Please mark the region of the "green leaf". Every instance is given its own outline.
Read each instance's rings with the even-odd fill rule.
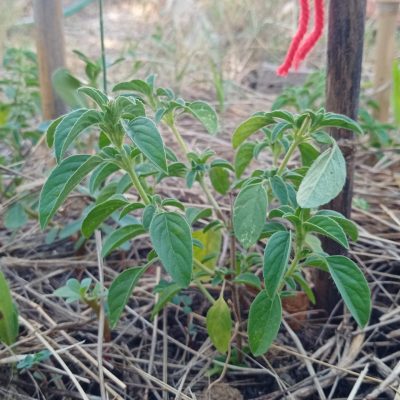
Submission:
[[[121,219],[133,211],[140,209],[145,208],[145,206],[143,203],[137,202],[133,202],[135,203],[131,203],[125,207],[124,208],[121,212],[119,218],[120,219]]]
[[[333,240],[337,242],[347,249],[349,248],[348,240],[344,231],[339,224],[328,216],[320,216],[316,215],[307,220],[304,224],[304,227],[307,232],[316,232]]]
[[[145,207],[142,218],[142,222],[145,229],[148,230],[149,228],[155,213],[156,209],[156,208],[154,205],[150,204]]]
[[[353,131],[360,134],[363,134],[363,131],[359,124],[350,118],[344,115],[329,112],[325,114],[322,120],[318,123],[318,127],[331,127],[340,128]]]
[[[269,179],[271,180],[270,181],[271,187],[274,194],[281,204],[282,205],[288,205],[290,204],[289,195],[286,183],[283,180],[280,176],[276,175]]]
[[[114,212],[120,208],[129,204],[127,200],[120,195],[115,195],[103,202],[93,207],[83,220],[81,229],[83,234],[88,239],[98,227]]]
[[[212,185],[217,192],[224,195],[225,194],[229,191],[230,186],[229,173],[225,168],[218,167],[214,167],[210,169],[209,175]]]
[[[216,113],[213,107],[212,107],[207,103],[203,101],[195,101],[190,103],[186,103],[186,108],[195,118],[199,120],[206,129],[211,135],[216,135],[219,129],[218,118]]]
[[[100,186],[110,175],[119,170],[119,167],[113,163],[103,163],[96,168],[91,175],[89,182],[89,190],[91,194],[95,194],[94,193]]]
[[[314,146],[309,143],[300,143],[298,147],[300,152],[302,163],[303,166],[307,166],[307,167],[311,166],[313,162],[317,159],[320,154],[320,153]]]
[[[83,179],[90,172],[98,165],[103,162],[103,159],[95,155],[94,156],[86,155],[74,155],[65,159],[58,165],[54,168],[45,183],[40,194],[39,207],[39,218],[42,229],[45,227],[69,194]]]
[[[232,139],[232,144],[235,149],[251,135],[256,132],[262,128],[271,124],[275,121],[273,119],[271,116],[263,115],[254,115],[245,121],[237,127],[233,134]]]
[[[102,117],[101,113],[95,110],[79,109],[73,111],[65,116],[55,129],[54,140],[55,154],[58,163],[70,145],[76,138],[82,132],[89,127],[101,121]]]
[[[160,134],[154,122],[146,117],[139,117],[124,124],[125,131],[133,142],[140,150],[153,164],[158,169],[163,172],[168,173],[165,148]]]
[[[371,294],[366,280],[362,272],[354,262],[346,257],[342,256],[330,256],[326,258],[329,271],[346,305],[359,326],[363,327],[368,323],[371,312]]]
[[[251,162],[253,158],[255,143],[250,142],[246,142],[241,144],[237,151],[235,155],[235,160],[234,162],[235,166],[236,178],[240,178],[244,172],[245,170]]]
[[[0,340],[7,345],[12,345],[16,341],[18,334],[19,329],[18,320],[18,312],[14,304],[9,287],[2,272],[0,270],[0,294],[1,292],[0,301]]]
[[[131,96],[121,96],[123,95],[117,97],[115,101],[115,105],[122,118],[133,119],[142,116],[146,116],[145,108],[141,100],[136,99]]]
[[[109,100],[106,94],[95,88],[87,86],[83,86],[85,87],[81,87],[77,90],[78,94],[83,94],[89,97],[90,98],[104,111],[107,105]]]
[[[352,221],[346,218],[341,214],[335,211],[331,210],[319,210],[317,214],[315,215],[321,215],[328,216],[332,219],[339,224],[344,231],[353,241],[357,241],[358,239],[358,228],[356,224]]]
[[[57,127],[61,122],[65,116],[66,115],[63,115],[56,119],[51,122],[47,129],[46,134],[46,141],[49,148],[51,148],[52,147],[54,143],[54,139],[55,131]]]
[[[235,235],[242,245],[247,248],[256,243],[260,236],[265,223],[268,202],[266,192],[262,184],[253,184],[244,187],[240,192],[234,203],[233,218],[233,224]]]
[[[137,92],[145,95],[148,97],[152,97],[152,89],[150,85],[146,82],[142,80],[132,80],[128,82],[123,82],[118,84],[114,86],[112,90],[113,92],[122,90],[127,91]]]
[[[133,290],[140,278],[142,276],[146,269],[145,267],[141,268],[131,268],[124,271],[116,277],[112,283],[108,292],[108,300],[107,298],[109,313],[109,317],[111,328],[114,328],[117,324]]]
[[[23,206],[20,202],[17,202],[9,208],[7,210],[4,216],[4,225],[7,229],[12,230],[16,230],[20,228],[26,224],[28,220],[28,218]]]
[[[336,197],[340,192],[345,184],[346,176],[346,166],[344,158],[338,146],[335,145],[324,152],[314,161],[301,183],[297,195],[297,201],[301,208],[313,208],[318,207],[327,203]]]
[[[249,313],[248,326],[249,345],[252,352],[256,357],[263,354],[268,350],[278,333],[280,327],[282,316],[282,309],[280,297],[278,295],[272,299],[270,297],[265,291],[261,291],[257,296],[251,305]]]
[[[246,285],[251,286],[260,290],[261,290],[261,284],[260,280],[257,275],[253,275],[255,274],[248,272],[238,275],[233,281],[233,282]]]
[[[194,259],[202,263],[207,267],[211,269],[215,268],[217,263],[221,248],[222,235],[221,230],[209,230],[205,232],[202,230],[197,230],[192,233],[193,239],[200,241],[203,247],[202,248],[196,247],[193,248],[193,253]],[[203,260],[207,258],[207,262]]]
[[[309,300],[310,300],[312,304],[316,304],[316,301],[315,296],[311,288],[307,282],[300,273],[296,273],[292,275],[293,279],[296,281],[307,296]]]
[[[400,63],[398,59],[397,59],[393,61],[392,77],[393,81],[392,85],[393,91],[392,102],[393,108],[393,112],[394,116],[397,126],[400,126]]]
[[[200,219],[210,218],[212,214],[212,210],[210,208],[206,208],[202,209],[194,207],[187,207],[185,211],[187,221],[188,221],[190,225],[192,225],[197,221]]]
[[[102,249],[102,257],[106,257],[109,254],[115,249],[119,247],[124,243],[136,237],[145,233],[146,232],[142,225],[138,224],[130,224],[132,225],[127,225],[119,228],[115,230],[109,235],[105,238]]]
[[[186,220],[179,214],[172,212],[164,212],[153,217],[150,227],[150,236],[154,247],[164,267],[174,281],[183,287],[187,287],[191,281],[193,262],[192,239],[191,230]]]
[[[160,312],[164,307],[182,288],[181,286],[175,283],[170,283],[161,291],[159,299],[157,303],[155,304],[151,314],[151,318],[155,318],[153,317]]]
[[[287,268],[291,250],[291,235],[290,231],[280,231],[273,234],[268,241],[264,253],[264,266],[263,273],[264,275],[265,289],[268,295],[272,298],[276,295],[280,287]]]
[[[220,297],[210,308],[207,313],[206,322],[207,330],[210,338],[212,342],[216,348],[220,353],[226,353],[229,347],[232,331],[232,323],[231,312],[228,306],[223,297]]]

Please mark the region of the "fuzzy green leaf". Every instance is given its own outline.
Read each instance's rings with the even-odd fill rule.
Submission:
[[[316,215],[307,220],[307,221],[304,225],[306,232],[316,232],[333,240],[337,242],[347,249],[349,248],[348,240],[344,231],[341,227],[336,221],[331,218],[327,216],[322,216]]]
[[[107,298],[109,313],[109,318],[111,327],[114,328],[118,322],[125,307],[131,295],[133,290],[140,278],[143,274],[147,268],[131,268],[124,271],[116,277],[112,283],[108,292],[108,300]]]
[[[154,122],[146,117],[139,117],[124,124],[125,131],[133,142],[146,157],[156,168],[165,173],[168,173],[165,148],[160,134]]]
[[[11,345],[15,342],[18,335],[19,328],[18,323],[18,313],[13,301],[9,287],[2,272],[0,270],[0,336],[0,340],[7,345]]]
[[[235,278],[233,282],[246,285],[251,286],[260,290],[261,290],[261,284],[260,280],[258,276],[254,274],[249,272],[246,272],[239,275]]]
[[[198,120],[199,120],[206,129],[211,135],[216,135],[219,129],[218,118],[216,113],[213,107],[212,107],[207,103],[203,101],[195,101],[190,103],[186,103],[186,109]]]
[[[332,127],[344,129],[353,131],[360,134],[363,134],[363,130],[357,122],[348,117],[344,115],[329,112],[325,114],[321,122],[317,123],[319,128],[324,127]]]
[[[273,234],[268,241],[267,245],[264,252],[264,266],[263,273],[264,275],[265,289],[269,296],[273,299],[281,285],[285,272],[287,268],[291,250],[291,233],[288,231],[280,231]]]
[[[89,190],[91,194],[95,194],[94,193],[100,186],[110,175],[119,170],[118,166],[112,163],[103,163],[96,168],[91,175],[89,182]]]
[[[248,332],[250,349],[255,356],[263,355],[268,350],[278,333],[280,327],[282,316],[282,309],[280,297],[278,295],[272,299],[265,291],[261,291],[256,297],[250,307],[248,323]]]
[[[240,192],[234,203],[233,218],[233,224],[235,235],[242,245],[247,248],[256,243],[262,232],[265,222],[268,202],[266,192],[262,184],[253,184],[244,187]]]
[[[65,116],[55,129],[54,138],[55,155],[58,163],[63,156],[65,152],[78,135],[84,131],[84,130],[93,125],[100,122],[103,114],[95,110],[79,109],[73,111]]]
[[[145,233],[146,232],[142,225],[138,224],[131,224],[119,228],[113,231],[110,235],[105,238],[102,249],[102,257],[106,257],[109,254],[115,249],[122,245],[124,243],[136,237]]]
[[[315,215],[319,215],[328,216],[332,219],[339,224],[344,231],[353,241],[357,241],[358,239],[358,228],[356,224],[352,221],[346,218],[341,214],[335,211],[331,210],[321,210]]]
[[[313,208],[318,207],[327,203],[336,197],[340,192],[345,184],[346,176],[346,166],[344,158],[338,146],[335,145],[324,152],[314,161],[301,183],[297,195],[297,201],[301,208]]]
[[[164,212],[153,217],[150,226],[150,235],[154,248],[166,270],[175,282],[183,287],[187,287],[191,281],[193,262],[192,239],[191,230],[185,218],[179,214],[172,212]]]
[[[262,128],[269,125],[275,121],[271,116],[265,115],[254,115],[245,121],[237,127],[233,134],[232,139],[232,144],[235,149],[250,136],[254,133],[258,131]]]
[[[362,272],[354,262],[346,257],[342,256],[330,256],[326,258],[329,271],[346,305],[359,326],[363,327],[368,323],[371,312],[371,294],[366,280]]]
[[[232,331],[232,323],[231,312],[228,306],[223,297],[220,297],[210,308],[207,313],[206,322],[207,330],[210,338],[212,342],[216,348],[220,353],[226,353],[229,347]]]
[[[68,195],[83,179],[87,175],[97,166],[104,161],[101,158],[95,155],[94,156],[86,155],[74,155],[65,159],[52,170],[41,191],[39,203],[39,218],[42,229],[46,226],[57,210],[64,201]]]
[[[236,177],[239,178],[241,177],[245,170],[253,159],[253,155],[255,144],[255,143],[250,142],[246,142],[241,144],[237,151],[235,155],[235,169]]]
[[[57,127],[61,122],[65,116],[66,115],[63,115],[52,121],[48,127],[46,133],[46,141],[49,148],[51,148],[52,147],[54,143],[54,139],[55,131]]]
[[[223,195],[227,193],[230,187],[229,173],[226,168],[218,167],[214,167],[210,169],[209,175],[212,185],[217,192]]]
[[[93,100],[102,110],[104,110],[109,101],[108,97],[104,93],[97,89],[92,87],[86,86],[82,87],[81,87],[77,90],[78,94],[83,94],[87,96]]]
[[[93,207],[83,220],[81,229],[83,234],[88,239],[98,227],[114,212],[120,208],[127,205],[128,201],[120,195],[115,195],[103,202]]]
[[[112,90],[113,92],[122,90],[127,91],[137,92],[145,95],[148,97],[152,97],[152,89],[150,85],[146,82],[142,80],[132,80],[128,82],[123,82],[118,84],[114,86]]]

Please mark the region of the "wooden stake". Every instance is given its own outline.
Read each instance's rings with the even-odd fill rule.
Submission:
[[[330,0],[329,5],[327,64],[327,82],[326,86],[327,102],[327,110],[346,115],[353,119],[357,119],[359,101],[365,19],[366,0]],[[347,168],[347,179],[342,193],[327,205],[327,208],[337,211],[349,218],[351,210],[354,168],[354,154],[355,148],[352,132],[342,129],[332,129],[330,133],[337,140],[346,160]],[[333,282],[325,272],[317,270],[315,278],[315,289],[317,300],[317,305],[330,313],[337,304],[339,296]],[[323,240],[324,250],[330,254],[346,254],[345,249],[335,242],[328,240]]]
[[[378,2],[378,14],[377,31],[376,48],[375,52],[376,56],[375,62],[374,81],[375,98],[380,108],[374,112],[374,117],[383,122],[388,122],[389,116],[391,96],[392,70],[392,66],[395,55],[395,40],[397,24],[397,18],[400,0],[382,0]]]
[[[64,40],[63,25],[62,0],[34,0],[33,5],[39,69],[42,110],[43,117],[46,121],[52,119],[66,112],[66,108],[63,102],[55,93],[52,86],[51,78],[54,71],[59,68],[65,66]]]

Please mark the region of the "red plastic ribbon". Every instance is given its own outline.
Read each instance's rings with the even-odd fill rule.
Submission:
[[[324,5],[323,0],[314,0],[314,29],[305,37],[307,30],[309,20],[310,10],[308,0],[300,0],[300,9],[298,30],[293,38],[285,59],[281,66],[277,70],[277,74],[281,76],[286,76],[293,65],[296,70],[302,62],[315,45],[322,34],[324,25]]]

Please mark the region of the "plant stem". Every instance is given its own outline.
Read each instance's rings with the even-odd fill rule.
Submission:
[[[289,148],[280,166],[279,167],[277,172],[276,175],[281,176],[284,171],[289,161],[298,145],[298,143],[296,139],[294,139]]]
[[[124,168],[130,177],[133,184],[140,196],[145,205],[149,205],[151,203],[149,198],[138,177],[132,165],[132,163],[127,154],[123,151],[122,152],[123,162]]]
[[[218,217],[224,222],[226,222],[225,217],[221,209],[220,208],[218,203],[213,195],[205,183],[203,177],[199,178],[199,183],[208,200],[211,204],[215,211]]]
[[[225,218],[223,213],[218,204],[218,203],[209,189],[205,183],[203,178],[200,178],[199,183],[208,200],[211,204],[215,211],[218,217],[222,219],[225,223]],[[186,157],[190,150],[185,142],[182,137],[174,121],[172,119],[171,123],[169,120],[168,124],[179,144]]]
[[[187,145],[183,139],[179,131],[176,126],[175,121],[172,121],[172,122],[168,124],[180,146],[185,155],[187,159],[187,155],[190,151]]]
[[[214,304],[216,301],[211,295],[207,289],[205,287],[199,280],[195,280],[194,282],[199,289],[205,297],[209,300],[211,304]]]
[[[277,174],[278,176],[282,175],[282,174],[295,150],[302,141],[304,141],[305,137],[306,137],[305,133],[308,129],[310,125],[310,118],[307,116],[304,120],[301,126],[294,134],[294,138],[279,168],[278,169]]]
[[[107,72],[106,59],[105,50],[104,29],[103,8],[103,0],[99,0],[99,17],[100,31],[101,53],[102,66],[103,74],[103,89],[106,94],[107,94]]]
[[[240,334],[241,326],[241,297],[239,285],[232,282],[232,301],[238,325],[237,345],[238,353],[238,360],[240,364],[243,360],[242,351],[242,338]],[[232,219],[233,215],[233,199],[231,194],[230,198],[231,208],[231,214],[229,222],[230,248],[231,269],[235,271],[235,275],[238,276],[240,273],[240,264],[237,263],[236,258],[236,242],[233,229],[233,223]]]
[[[197,260],[194,257],[193,259],[193,263],[204,272],[211,275],[214,275],[214,271],[209,268],[202,263]]]

